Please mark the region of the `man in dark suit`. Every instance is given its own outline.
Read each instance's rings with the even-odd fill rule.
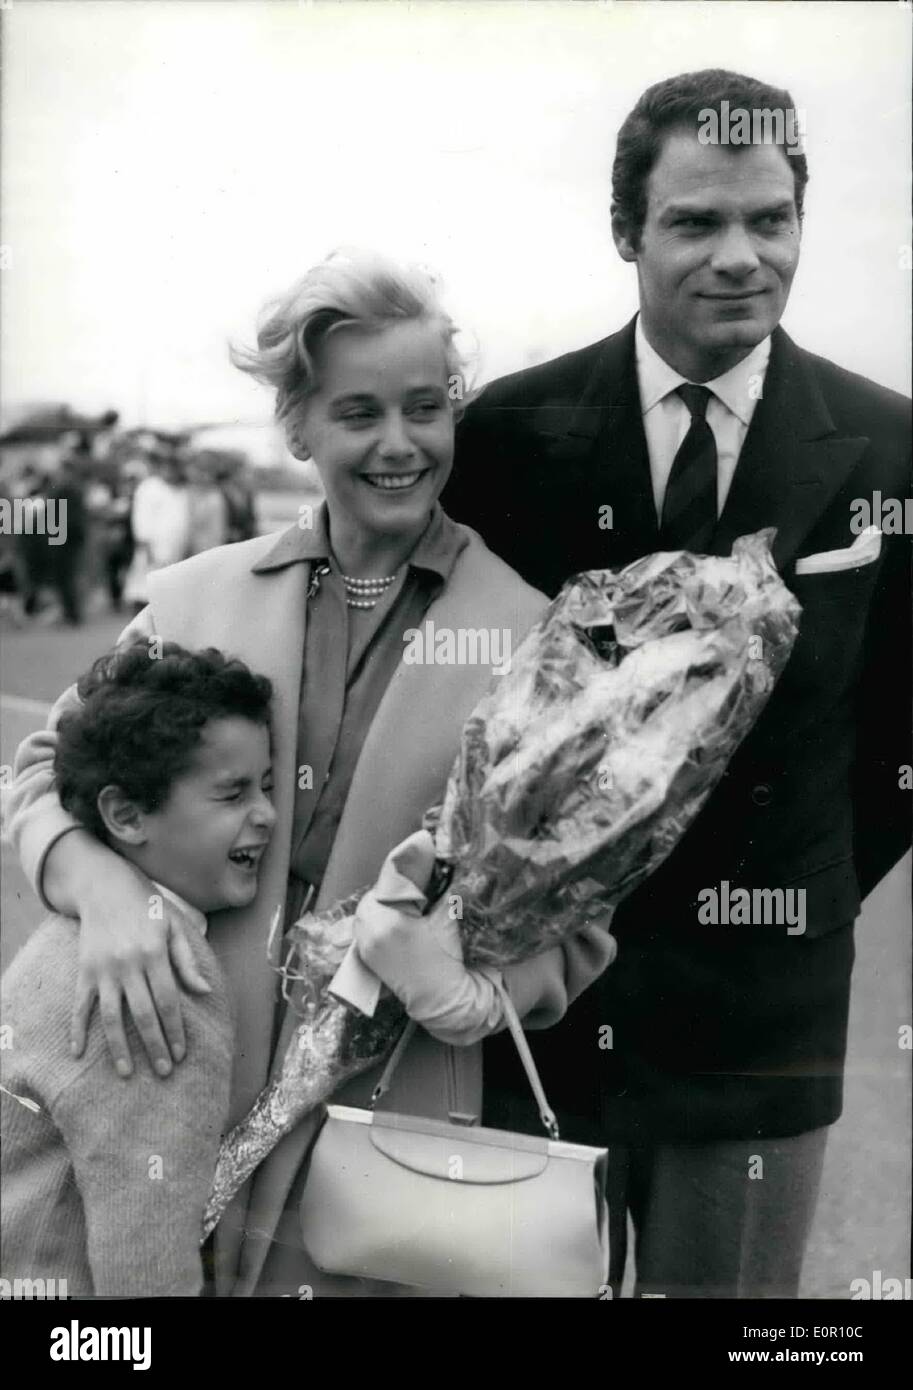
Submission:
[[[530,1037],[565,1138],[610,1146],[614,1292],[624,1266],[626,1211],[635,1223],[638,1293],[696,1297],[795,1296],[829,1127],[840,1115],[855,918],[865,897],[910,843],[910,559],[908,536],[859,534],[860,502],[909,496],[909,401],[796,346],[779,326],[798,261],[806,164],[783,125],[779,142],[707,143],[706,111],[794,110],[789,93],[715,69],[674,78],[647,90],[621,128],[613,173],[613,233],[619,254],[638,268],[640,316],[606,340],[493,383],[469,409],[458,433],[457,462],[443,504],[531,582],[552,595],[577,570],[619,567],[660,548],[727,555],[737,536],[775,526],[774,558],[803,608],[799,639],[778,686],[691,830],[655,875],[623,904],[615,918],[619,958],[553,1032]],[[734,889],[801,890],[805,930],[759,919],[745,925],[708,922],[699,905],[725,881]],[[536,1129],[521,1073],[508,1045],[498,1038],[486,1048],[487,1123]]]

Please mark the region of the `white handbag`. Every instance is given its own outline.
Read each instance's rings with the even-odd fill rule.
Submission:
[[[325,1123],[315,1144],[300,1209],[304,1248],[324,1272],[406,1284],[442,1294],[530,1297],[542,1296],[597,1297],[608,1281],[608,1213],[604,1195],[608,1150],[562,1142],[515,1009],[502,987],[507,1020],[538,1104],[547,1138],[474,1126],[474,1117],[452,1117],[450,1122],[374,1110],[414,1030],[410,1022],[389,1059],[368,1110],[329,1104]]]

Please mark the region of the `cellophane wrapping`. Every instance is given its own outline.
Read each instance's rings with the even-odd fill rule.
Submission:
[[[458,897],[465,964],[503,967],[541,953],[603,916],[661,864],[693,821],[760,712],[790,656],[802,610],[780,578],[771,556],[772,530],[737,539],[730,558],[662,551],[616,571],[588,571],[568,581],[465,723],[442,803],[425,818],[435,837],[439,884]],[[389,1052],[406,1018],[396,999],[384,996],[373,1018],[363,1017],[327,995],[327,987],[349,946],[359,892],[328,912],[304,916],[287,934],[295,979],[290,999],[301,1018],[276,1075],[248,1115],[224,1141],[204,1226],[208,1233],[235,1192],[284,1134],[349,1079],[379,1063]]]

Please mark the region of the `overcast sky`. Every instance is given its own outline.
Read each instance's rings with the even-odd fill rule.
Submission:
[[[128,421],[170,424],[267,417],[267,394],[227,365],[226,339],[251,337],[259,304],[340,242],[375,246],[434,265],[444,276],[452,307],[482,343],[484,379],[593,340],[621,326],[637,306],[634,270],[617,259],[609,231],[609,174],[617,127],[645,85],[681,70],[724,65],[787,86],[806,117],[810,179],[802,261],[783,324],[801,344],[897,389],[909,391],[910,364],[909,179],[911,54],[911,6],[899,3],[548,3],[442,3],[297,3],[291,0],[14,0],[3,19],[2,239],[10,262],[3,272],[2,403],[59,398],[85,410],[117,406]]]

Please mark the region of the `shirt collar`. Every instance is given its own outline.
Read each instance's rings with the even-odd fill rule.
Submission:
[[[205,937],[207,933],[208,925],[207,918],[203,912],[189,903],[177,893],[160,883],[153,880],[155,888],[171,903],[181,908],[187,914],[192,925]]]
[[[312,525],[305,529],[296,524],[280,534],[274,546],[252,568],[254,573],[270,572],[294,563],[328,560],[330,553],[327,509],[325,500],[312,513]],[[436,502],[426,528],[408,559],[409,568],[430,571],[446,583],[458,555],[468,542],[468,536],[446,514]]]
[[[769,335],[735,366],[715,379],[702,383],[745,425],[749,425],[759,392],[752,390],[752,378],[763,380],[770,354],[771,340]],[[656,351],[648,341],[642,327],[641,317],[638,313],[635,329],[635,349],[642,410],[644,415],[687,379],[672,368]]]

